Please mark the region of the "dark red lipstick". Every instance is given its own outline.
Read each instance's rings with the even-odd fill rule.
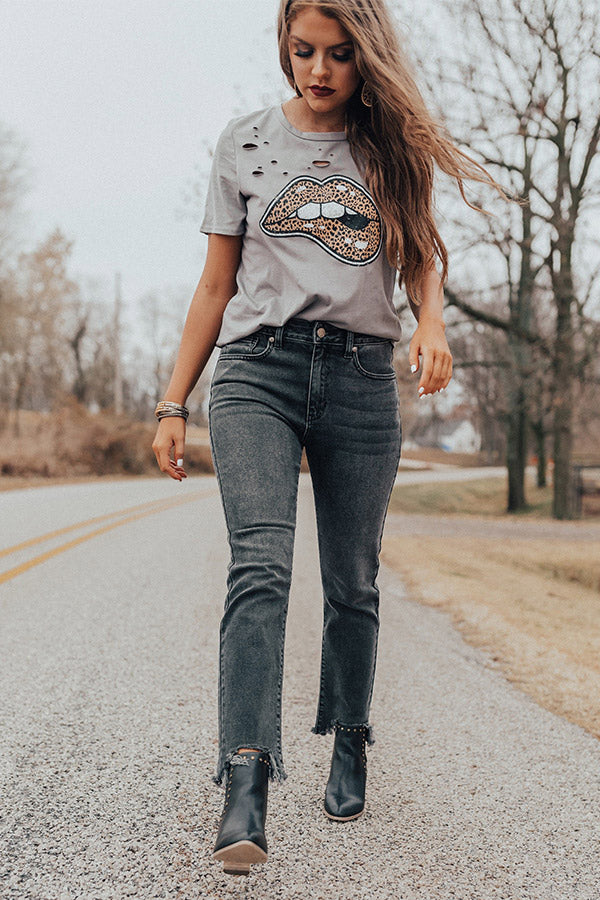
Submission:
[[[309,87],[311,91],[316,97],[326,97],[331,96],[335,91],[325,86],[313,85]]]

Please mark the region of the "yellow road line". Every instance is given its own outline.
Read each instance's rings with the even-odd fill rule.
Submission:
[[[201,497],[209,496],[217,491],[197,492],[189,496],[164,503],[159,506],[154,505],[153,509],[145,509],[114,522],[110,523],[69,541],[57,547],[39,555],[5,572],[0,574],[0,584],[4,583],[34,567],[95,537],[121,526],[143,518],[193,501]],[[101,519],[106,517],[97,517]]]
[[[0,550],[0,558],[28,548],[71,532],[117,517],[129,515],[158,505],[162,505],[164,501],[159,499],[155,499],[144,503],[91,518],[27,540],[7,548]],[[194,497],[200,496],[200,493],[196,493]]]

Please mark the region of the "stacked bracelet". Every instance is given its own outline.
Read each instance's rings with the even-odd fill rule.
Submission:
[[[181,417],[187,421],[189,414],[189,408],[171,401],[167,401],[163,400],[158,403],[155,409],[155,415],[159,422],[162,418],[169,417]]]

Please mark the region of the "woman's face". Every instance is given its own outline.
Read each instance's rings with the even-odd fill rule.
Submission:
[[[337,110],[342,111],[360,83],[360,77],[355,63],[353,43],[349,35],[336,19],[325,16],[316,9],[303,9],[289,23],[289,53],[294,79],[307,104],[315,114],[331,113]]]

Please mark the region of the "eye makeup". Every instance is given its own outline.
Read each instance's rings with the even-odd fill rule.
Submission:
[[[332,56],[336,61],[345,62],[353,58],[354,54],[354,48],[351,41],[347,41],[340,44],[329,47],[326,49],[332,52]],[[296,44],[296,52],[293,54],[301,58],[309,58],[312,54],[314,48],[307,42],[293,35],[290,35],[290,41]]]
[[[332,56],[336,61],[342,62],[346,62],[351,60],[354,55],[352,50],[341,53],[333,53]],[[294,55],[304,59],[308,58],[312,55],[313,51],[311,50],[304,51],[296,50],[294,53]]]

